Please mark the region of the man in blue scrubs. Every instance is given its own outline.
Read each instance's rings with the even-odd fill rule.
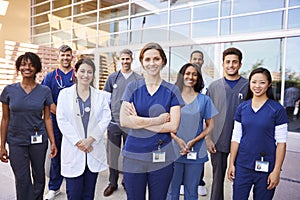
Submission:
[[[54,199],[56,195],[60,194],[60,187],[62,183],[63,179],[60,172],[61,163],[60,160],[60,154],[61,148],[62,134],[58,127],[56,119],[56,111],[57,99],[60,91],[65,88],[71,86],[75,81],[74,70],[72,67],[72,59],[73,61],[72,49],[67,45],[63,45],[58,48],[58,61],[59,63],[57,68],[51,72],[47,74],[41,84],[48,86],[51,90],[54,103],[50,107],[54,133],[55,140],[57,147],[58,151],[57,156],[51,159],[50,171],[49,184],[48,182],[49,191],[45,198],[46,199]]]

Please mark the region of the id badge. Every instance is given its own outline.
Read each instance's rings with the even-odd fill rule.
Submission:
[[[37,144],[42,143],[42,135],[32,135],[31,138],[31,144]]]
[[[255,163],[255,171],[266,172],[270,171],[268,170],[269,168],[269,162],[265,161],[257,160]]]
[[[153,161],[154,163],[159,162],[165,162],[166,158],[166,153],[161,151],[154,151],[153,154]]]
[[[190,160],[196,160],[197,158],[197,152],[192,151],[187,154],[187,159]]]

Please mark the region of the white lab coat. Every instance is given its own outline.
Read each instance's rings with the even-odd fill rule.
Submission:
[[[56,113],[58,125],[63,135],[61,149],[61,172],[62,176],[70,178],[77,177],[83,174],[83,173],[87,164],[90,171],[95,172],[103,171],[107,169],[106,144],[104,136],[105,131],[111,119],[111,112],[109,107],[110,93],[104,92],[91,87],[91,108],[87,131],[87,137],[92,136],[96,141],[92,144],[93,150],[89,153],[85,153],[75,146],[77,142],[85,138],[84,129],[77,100],[76,86],[74,85],[64,89],[59,93]]]

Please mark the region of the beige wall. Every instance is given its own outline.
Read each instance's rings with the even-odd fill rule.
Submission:
[[[5,16],[0,15],[0,22],[2,26],[0,30],[0,58],[4,58],[4,41],[7,40],[26,43],[30,43],[30,0],[6,0],[4,1],[9,1],[9,4]]]

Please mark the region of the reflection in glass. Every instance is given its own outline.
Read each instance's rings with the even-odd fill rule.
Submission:
[[[163,9],[167,9],[168,7],[168,1],[166,0],[134,0],[131,5],[131,14],[133,15],[142,13],[147,12],[157,12],[157,10]]]
[[[232,1],[230,0],[222,0],[221,3],[221,16],[230,16],[231,14],[231,9]]]
[[[135,44],[151,42],[155,41],[156,42],[167,41],[168,32],[167,27],[162,27],[158,28],[146,29],[136,31],[132,31],[131,34],[130,39],[130,43]]]
[[[251,4],[249,1],[250,0],[237,0],[233,1],[233,14],[239,14],[252,12],[268,10],[273,9],[284,8],[284,6],[285,0],[273,0],[270,2],[271,1],[261,0],[251,0]]]
[[[229,35],[230,33],[230,25],[231,27],[230,19],[223,19],[222,21],[221,19],[220,31],[221,35]]]
[[[218,2],[214,2],[214,3],[205,4],[197,6],[194,7],[193,14],[193,20],[200,20],[212,18],[218,17]]]
[[[35,15],[45,12],[49,12],[50,10],[50,2],[47,2],[47,3],[37,6],[33,8],[33,13],[31,14]]]
[[[129,12],[128,14],[128,5],[122,5],[124,6],[113,7],[113,8],[100,11],[100,21],[109,20],[120,17],[128,16]]]
[[[141,29],[142,27],[145,28],[153,27],[158,26],[167,25],[168,21],[167,12],[164,12],[160,13],[156,13],[149,15],[132,18],[131,19],[131,30]]]
[[[170,40],[188,40],[190,37],[190,24],[185,24],[183,25],[171,26],[170,29]]]
[[[288,28],[300,28],[300,8],[296,9],[293,9],[289,10],[288,23]]]
[[[190,8],[185,8],[183,9],[171,10],[171,19],[170,23],[172,24],[174,23],[187,22],[191,20],[191,12]]]
[[[232,31],[234,33],[241,33],[258,32],[265,31],[278,30],[282,29],[282,26],[283,12],[276,12],[272,13],[268,13],[255,15],[240,17],[233,18],[233,22]]]
[[[52,15],[58,18],[63,18],[68,17],[72,15],[72,11],[71,7],[67,7],[62,9],[54,11],[53,11]],[[56,0],[55,2],[57,2]]]
[[[32,38],[33,43],[36,44],[41,44],[39,43],[44,44],[49,43],[52,41],[50,40],[51,38],[50,34],[42,34],[44,35],[39,35]]]
[[[92,11],[96,11],[97,9],[97,1],[89,1],[79,4],[74,5],[73,8],[74,15],[80,14]]]
[[[34,16],[33,21],[34,25],[37,25],[42,23],[49,22],[49,18],[47,17],[50,15],[46,14],[42,14],[44,15]]]
[[[195,23],[192,26],[192,38],[196,38],[212,36],[217,36],[218,32],[218,24],[217,20],[213,20],[211,21]]]
[[[289,6],[295,6],[300,5],[300,1],[298,0],[289,0]]]
[[[41,25],[40,25],[33,28],[33,34],[39,34],[46,33],[50,32],[50,27],[49,23]]]
[[[75,27],[88,24],[91,23],[96,23],[97,21],[97,12],[93,12],[93,13],[86,14],[78,16],[78,15],[73,17],[74,24],[73,26]]]

